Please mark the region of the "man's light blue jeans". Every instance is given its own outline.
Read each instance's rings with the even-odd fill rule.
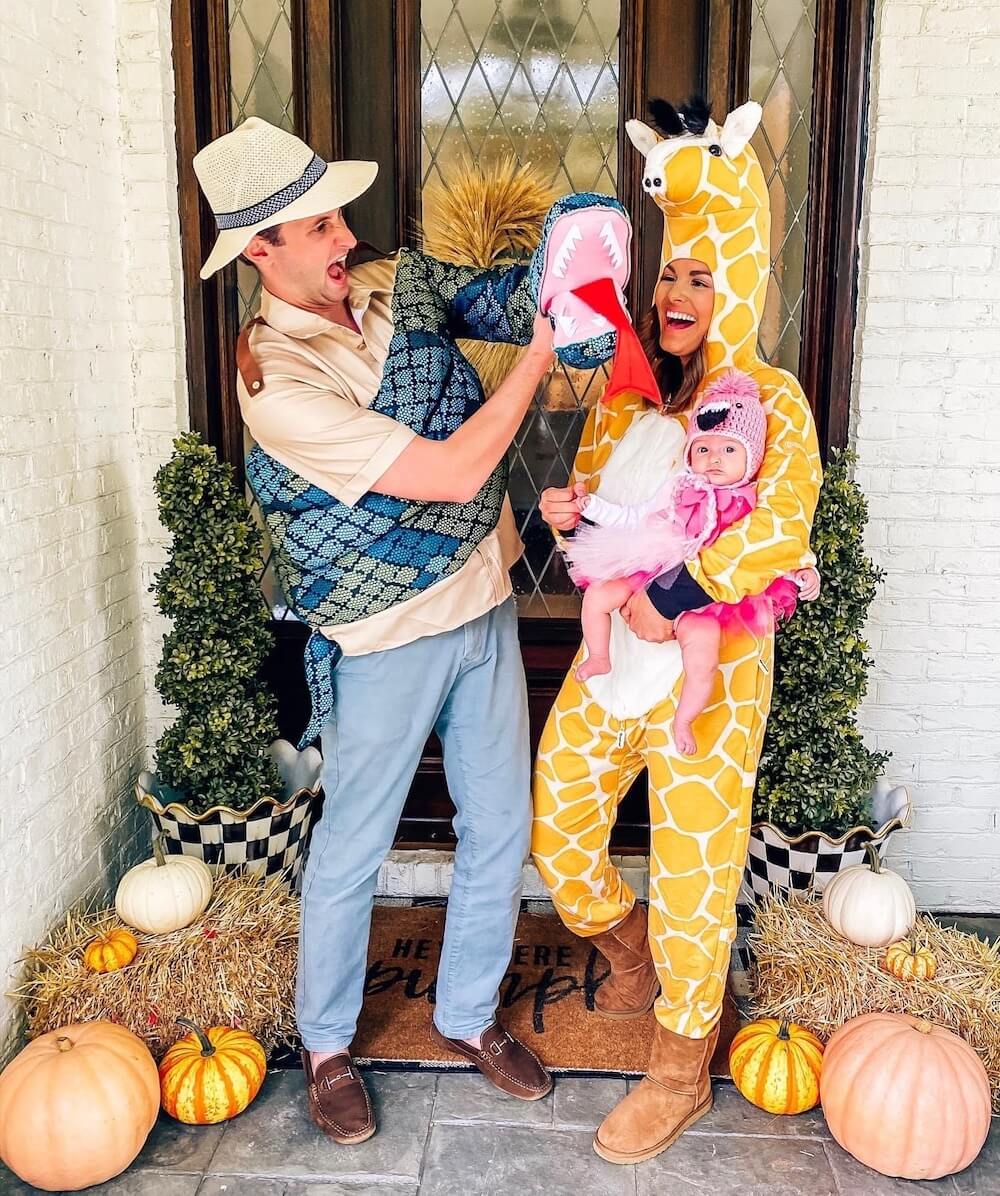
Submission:
[[[342,658],[335,671],[335,715],[322,732],[324,813],[314,833],[303,881],[296,1017],[304,1047],[312,1051],[336,1052],[350,1047],[362,1003],[372,906],[379,867],[391,846],[407,793],[428,736],[433,729],[441,740],[449,792],[457,810],[454,825],[458,842],[436,989],[435,1024],[444,1036],[465,1039],[476,1036],[493,1022],[500,984],[510,959],[530,830],[530,766],[526,688],[519,646],[514,598],[461,628],[378,653]]]

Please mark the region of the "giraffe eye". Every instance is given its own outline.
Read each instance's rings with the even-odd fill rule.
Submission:
[[[651,180],[648,176],[644,178],[643,183],[645,189],[649,190],[651,186]]]
[[[716,144],[712,144],[709,148],[710,154],[717,157],[722,156],[722,150],[720,145]]]
[[[654,187],[658,188],[662,186],[662,180],[659,176],[653,180]]]

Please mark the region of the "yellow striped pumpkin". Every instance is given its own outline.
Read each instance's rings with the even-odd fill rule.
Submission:
[[[105,973],[117,970],[129,964],[137,953],[137,939],[128,931],[120,927],[96,938],[86,948],[84,954],[84,964],[89,970],[100,973]]]
[[[177,1021],[192,1031],[169,1048],[159,1065],[161,1103],[164,1110],[177,1120],[190,1124],[212,1124],[232,1118],[244,1110],[259,1093],[266,1071],[266,1058],[261,1044],[247,1032],[226,1027],[213,1027],[205,1031],[186,1018]]]
[[[930,979],[934,978],[936,971],[936,959],[932,951],[925,947],[918,947],[907,940],[903,940],[892,945],[887,949],[884,961],[885,969],[898,978],[904,981]]]
[[[729,1055],[730,1071],[737,1088],[746,1099],[758,1107],[775,1114],[795,1114],[814,1108],[819,1101],[819,1078],[822,1065],[823,1046],[816,1036],[797,1024],[766,1018],[747,1025],[734,1036]]]

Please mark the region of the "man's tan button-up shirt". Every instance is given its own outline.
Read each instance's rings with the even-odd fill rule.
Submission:
[[[243,419],[254,441],[273,458],[349,506],[359,502],[416,436],[410,428],[368,408],[379,388],[392,331],[391,300],[397,261],[396,257],[360,264],[350,272],[349,304],[360,334],[262,291],[260,323],[250,332],[250,346],[264,384],[251,395],[238,372],[237,391]],[[404,602],[357,622],[324,628],[322,633],[338,642],[346,655],[361,655],[407,644],[422,637],[452,630],[484,614],[507,599],[512,592],[509,571],[523,550],[508,499],[497,525],[457,572]]]

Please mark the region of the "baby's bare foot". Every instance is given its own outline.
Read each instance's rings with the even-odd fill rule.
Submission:
[[[576,669],[575,676],[578,681],[583,682],[594,676],[608,674],[611,670],[610,657],[600,657],[590,656]]]
[[[673,737],[678,750],[687,757],[696,754],[696,744],[690,724],[683,724],[675,719],[673,726]]]

